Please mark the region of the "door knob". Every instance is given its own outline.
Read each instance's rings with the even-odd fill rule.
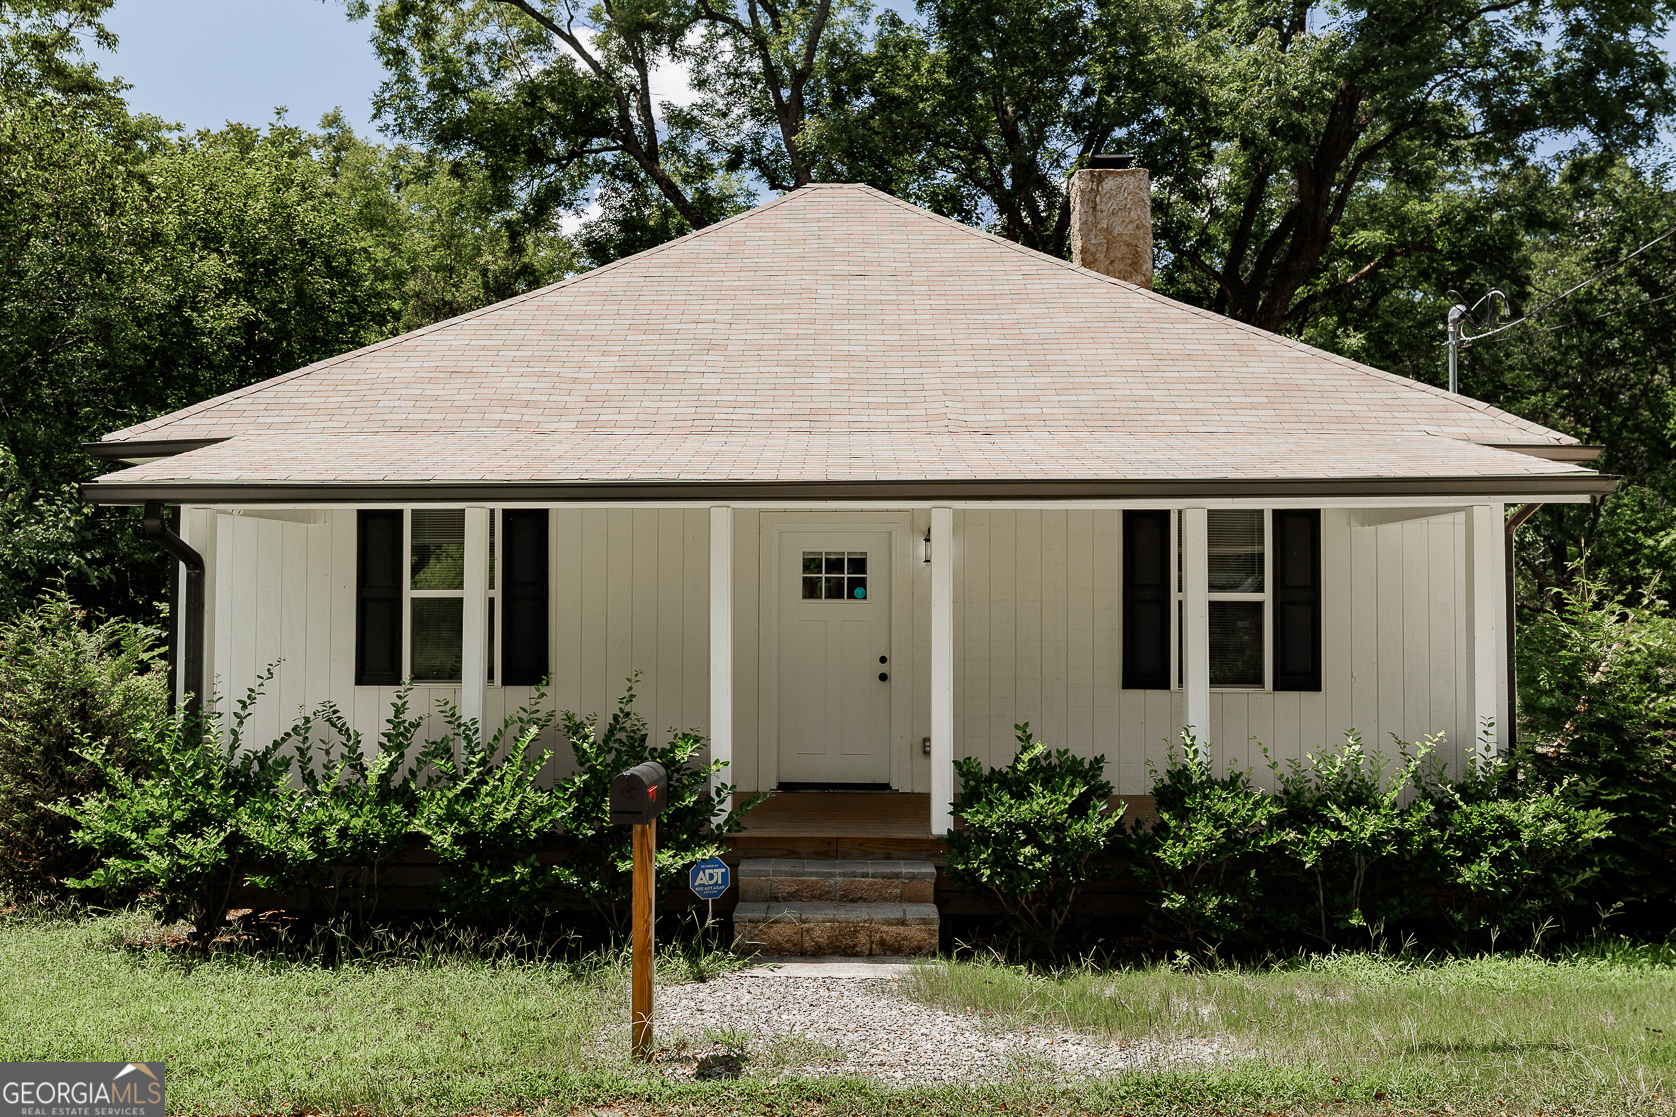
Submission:
[[[880,672],[878,676],[879,681],[883,682],[888,681],[888,673],[884,672]]]

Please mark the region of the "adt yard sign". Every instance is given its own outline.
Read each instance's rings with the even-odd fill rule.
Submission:
[[[716,857],[695,864],[691,869],[689,875],[689,887],[700,898],[711,902],[725,893],[730,883],[730,872],[727,865]]]

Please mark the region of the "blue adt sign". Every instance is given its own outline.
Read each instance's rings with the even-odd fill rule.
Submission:
[[[730,885],[730,872],[726,864],[718,858],[712,858],[695,864],[691,869],[689,875],[689,887],[700,899],[713,900],[723,895]]]

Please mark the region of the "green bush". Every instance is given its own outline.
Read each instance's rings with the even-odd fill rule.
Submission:
[[[537,687],[529,700],[486,743],[475,723],[464,721],[450,705],[444,713],[452,735],[428,743],[422,755],[430,770],[420,797],[417,827],[429,840],[441,868],[439,887],[441,913],[476,921],[493,919],[511,923],[546,911],[554,886],[563,882],[559,867],[540,861],[567,822],[565,796],[540,785],[537,777],[553,756],[550,750],[533,753],[539,736],[557,721],[555,712],[539,710],[545,701],[545,687]]]
[[[389,867],[413,845],[418,796],[411,760],[415,736],[424,718],[410,715],[411,687],[399,689],[373,755],[368,757],[360,734],[352,729],[336,705],[327,701],[292,726],[279,740],[291,743],[295,782],[273,787],[272,794],[285,808],[272,813],[257,838],[262,852],[249,883],[282,894],[306,890],[311,911],[329,920],[343,915],[363,924],[376,914]],[[336,739],[314,741],[315,725],[324,725]]]
[[[962,825],[948,834],[949,851],[945,867],[951,878],[966,887],[993,895],[1019,923],[1031,946],[1054,948],[1080,891],[1097,873],[1099,859],[1106,853],[1121,825],[1122,812],[1109,809],[1113,786],[1103,777],[1104,756],[1085,760],[1033,740],[1027,723],[1015,726],[1019,748],[1010,765],[987,770],[977,758],[962,758],[953,765],[962,787],[951,809]]]
[[[1277,799],[1252,785],[1250,772],[1231,769],[1220,778],[1198,759],[1197,740],[1183,733],[1184,756],[1172,751],[1163,772],[1154,770],[1155,819],[1131,827],[1123,844],[1134,873],[1153,888],[1154,927],[1162,936],[1180,941],[1190,950],[1217,950],[1224,944],[1252,940],[1271,932],[1263,902],[1264,878],[1275,868],[1274,853],[1284,834],[1278,827],[1282,807]]]
[[[238,705],[224,739],[214,714],[202,722],[167,718],[153,725],[149,737],[134,749],[140,763],[130,770],[103,748],[89,748],[85,756],[101,769],[107,786],[59,808],[76,823],[75,839],[98,859],[87,877],[66,882],[74,887],[97,890],[112,898],[144,897],[165,921],[189,921],[200,938],[207,936],[246,876],[272,868],[272,846],[288,834],[302,793],[288,786],[290,763],[282,754],[286,736],[259,750],[244,747],[244,728],[264,685],[274,676],[272,666]]]
[[[1676,907],[1676,619],[1656,594],[1624,595],[1587,576],[1579,565],[1572,588],[1555,590],[1556,609],[1524,622],[1518,634],[1518,669],[1521,720],[1514,774],[1530,774],[1551,785],[1566,802],[1584,810],[1602,810],[1612,815],[1611,832],[1594,843],[1597,875],[1578,886],[1584,900],[1607,907],[1617,903],[1651,902],[1639,916],[1654,929],[1669,930]]]
[[[82,755],[95,748],[120,766],[132,766],[168,714],[167,678],[157,630],[120,619],[94,622],[61,591],[43,595],[32,607],[0,625],[0,883],[18,893],[57,893],[69,878],[86,874],[92,856],[71,839],[72,821],[51,808],[59,800],[97,792],[107,787],[102,767]]]
[[[659,891],[675,886],[692,862],[721,854],[721,839],[741,829],[745,813],[760,800],[750,799],[737,808],[730,807],[734,786],[719,782],[724,760],[699,767],[690,763],[706,742],[697,733],[677,733],[668,745],[654,749],[644,719],[633,711],[636,679],[632,677],[611,718],[602,727],[597,717],[582,718],[570,713],[563,714],[563,731],[575,759],[575,772],[554,787],[573,848],[555,875],[561,885],[583,896],[616,934],[627,932],[632,868],[631,828],[610,824],[608,794],[612,777],[649,760],[663,764],[669,775],[667,804],[656,825],[656,868]]]
[[[1351,730],[1342,748],[1291,762],[1285,773],[1274,763],[1280,808],[1277,818],[1279,867],[1289,868],[1300,886],[1289,895],[1279,879],[1270,878],[1269,889],[1277,924],[1324,947],[1344,944],[1422,910],[1424,885],[1432,875],[1426,841],[1432,805],[1419,799],[1404,803],[1437,743],[1430,739],[1414,750],[1406,750],[1400,769],[1390,776],[1390,757],[1367,753],[1359,734]]]
[[[235,889],[246,883],[283,894],[305,892],[316,917],[365,923],[377,913],[390,866],[419,842],[428,842],[439,860],[439,910],[459,919],[508,923],[549,911],[556,887],[574,888],[620,931],[626,918],[630,864],[628,828],[609,825],[607,793],[613,775],[647,759],[660,760],[671,773],[670,803],[660,821],[659,880],[668,888],[690,861],[718,853],[721,837],[739,828],[742,810],[715,816],[733,788],[704,789],[724,765],[690,766],[704,739],[683,733],[662,749],[650,748],[643,720],[633,713],[633,683],[597,740],[590,721],[563,714],[579,770],[548,789],[537,778],[553,754],[535,751],[537,740],[560,716],[543,710],[544,688],[486,740],[477,724],[444,703],[445,735],[418,744],[423,717],[409,716],[410,688],[402,687],[371,755],[337,708],[327,702],[261,750],[244,745],[244,727],[274,669],[239,703],[226,734],[214,717],[199,726],[163,719],[141,750],[149,776],[131,774],[105,750],[88,750],[108,786],[59,809],[76,823],[75,839],[98,860],[92,872],[71,884],[116,898],[141,897],[165,920],[188,920],[201,938],[211,933]],[[570,857],[558,865],[543,862],[562,834],[570,837]]]
[[[1601,809],[1578,806],[1567,784],[1551,785],[1532,773],[1521,774],[1517,756],[1471,766],[1460,781],[1439,781],[1427,787],[1434,826],[1428,838],[1436,849],[1448,900],[1446,911],[1451,921],[1470,938],[1502,936],[1540,940],[1545,926],[1564,917],[1602,873],[1597,847],[1610,833],[1611,815]]]

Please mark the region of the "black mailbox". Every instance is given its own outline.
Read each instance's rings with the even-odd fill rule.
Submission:
[[[648,761],[614,777],[610,787],[609,802],[611,823],[615,825],[643,825],[653,822],[664,810],[667,798],[667,773],[663,766],[656,762]]]

